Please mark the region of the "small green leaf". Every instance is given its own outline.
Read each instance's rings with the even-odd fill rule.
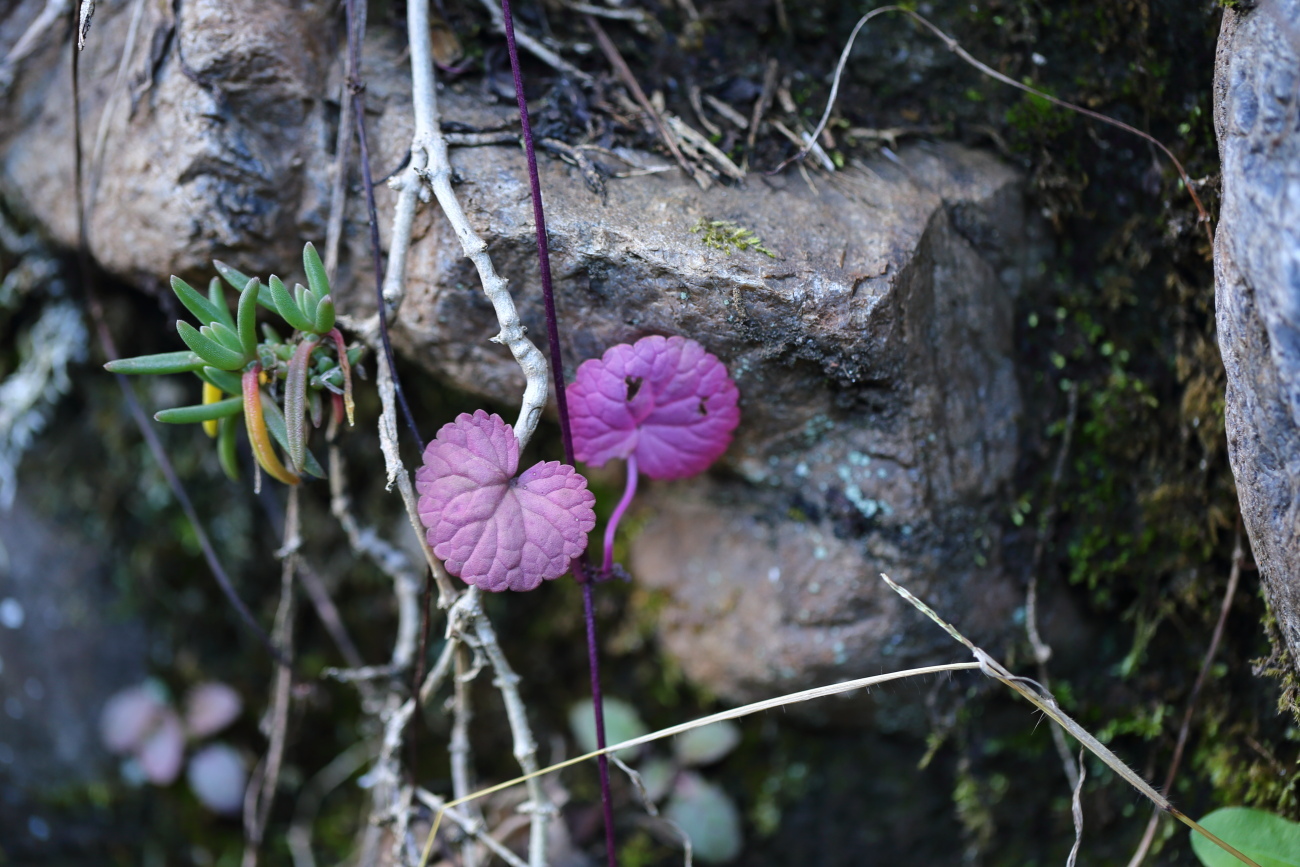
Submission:
[[[256,316],[256,301],[260,294],[260,281],[256,278],[252,278],[247,282],[245,290],[241,293],[238,305],[238,335],[241,348],[245,356],[252,357],[256,355],[257,351]]]
[[[633,706],[619,699],[606,697],[603,702],[607,744],[615,744],[646,734],[648,730]],[[592,700],[584,699],[572,705],[569,714],[570,728],[581,750],[588,753],[597,749],[597,743]],[[628,748],[615,753],[620,760],[630,761],[636,757],[640,748]]]
[[[220,315],[220,321],[234,329],[235,324],[226,301],[221,279],[215,277],[210,280],[208,296],[210,302]]]
[[[200,332],[214,339],[223,346],[236,352],[247,359],[239,335],[232,329],[219,322],[214,322],[213,324],[199,328]]]
[[[335,308],[331,297],[326,295],[317,306],[315,314],[315,326],[313,330],[317,333],[324,334],[329,332],[334,328],[335,318]]]
[[[305,332],[311,330],[314,325],[314,320],[310,319],[303,314],[298,304],[285,287],[282,281],[273,274],[268,281],[276,311],[293,329]]]
[[[241,272],[218,260],[213,260],[214,266],[225,281],[238,292],[242,293],[250,278]],[[276,307],[273,302],[268,291],[264,285],[259,294],[258,303],[269,310],[276,311]]]
[[[177,321],[177,328],[179,335],[189,348],[208,364],[221,370],[232,371],[242,368],[246,362],[242,353],[227,348],[184,321]]]
[[[323,421],[324,408],[320,390],[318,389],[312,389],[307,392],[309,415],[313,427],[319,429]]]
[[[741,735],[738,726],[728,721],[721,721],[705,726],[690,730],[678,736],[674,741],[674,749],[679,760],[684,766],[704,766],[719,760],[732,751],[740,741]]]
[[[295,284],[294,293],[298,308],[311,324],[307,330],[314,329],[318,304],[320,299],[300,284]]]
[[[177,351],[115,360],[103,365],[110,372],[127,375],[164,374],[195,372],[202,368],[206,362],[192,351]]]
[[[289,451],[287,430],[284,416],[280,408],[263,392],[261,401],[266,429],[278,445],[287,453]],[[325,478],[326,474],[317,460],[309,450],[304,450],[304,465],[298,469],[319,478]]]
[[[1262,810],[1240,807],[1228,807],[1213,811],[1199,821],[1205,828],[1264,867],[1298,867],[1300,863],[1300,824]],[[1205,867],[1240,867],[1241,861],[1192,829],[1190,833],[1193,852]]]
[[[196,375],[203,381],[210,384],[228,394],[240,394],[242,386],[241,379],[238,375],[210,366],[205,366],[200,370],[195,371]]]
[[[221,320],[219,309],[200,293],[179,277],[171,276],[171,286],[174,292],[183,305],[194,315],[201,325],[207,325]]]
[[[160,411],[154,415],[156,421],[175,424],[196,423],[224,418],[238,414],[242,409],[242,397],[233,397],[211,403],[172,408]]]
[[[303,263],[309,286],[319,299],[330,295],[330,287],[326,270],[313,245],[309,242],[304,245],[303,254]]]
[[[664,812],[667,818],[676,824],[691,840],[695,858],[701,863],[710,864],[726,863],[735,859],[743,847],[740,815],[734,803],[722,788],[705,780],[693,772],[688,771],[678,776],[673,788],[673,792]]]
[[[213,263],[221,277],[238,292],[242,292],[250,278],[242,273],[219,260],[214,260]]]
[[[276,329],[269,323],[262,322],[261,329],[265,340],[271,343],[278,344],[283,344],[284,340]]]
[[[234,416],[228,416],[220,421],[217,445],[219,462],[224,472],[230,479],[237,481],[239,477],[236,453],[236,432],[238,428],[238,422]],[[242,396],[234,399],[242,400]]]

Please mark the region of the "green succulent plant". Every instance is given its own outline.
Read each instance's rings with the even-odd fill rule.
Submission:
[[[214,260],[220,278],[212,278],[206,296],[175,275],[170,284],[180,302],[198,321],[198,327],[181,319],[176,328],[188,350],[114,360],[104,366],[111,372],[130,375],[192,373],[202,382],[202,403],[159,411],[154,419],[168,423],[200,423],[217,444],[221,466],[232,479],[238,477],[235,447],[238,418],[241,413],[254,457],[263,471],[289,486],[298,484],[303,474],[324,477],[324,471],[307,447],[309,418],[314,428],[322,424],[326,400],[330,402],[335,422],[353,423],[352,370],[364,351],[363,347],[348,348],[335,323],[335,310],[326,271],[313,245],[307,242],[302,253],[308,286],[296,285],[292,294],[274,274],[265,283]],[[275,314],[288,329],[287,339],[270,323],[257,324],[258,305]],[[227,303],[224,282],[240,293],[233,315]],[[272,442],[281,448],[288,461],[282,461]]]

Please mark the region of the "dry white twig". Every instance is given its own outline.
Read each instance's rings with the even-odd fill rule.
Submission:
[[[1083,836],[1083,814],[1081,800],[1083,785],[1086,778],[1086,770],[1084,762],[1084,751],[1080,750],[1076,775],[1077,781],[1072,792],[1072,815],[1075,831],[1075,839],[1067,860],[1067,867],[1075,867]]]
[[[510,666],[498,643],[494,629],[482,609],[478,588],[471,587],[458,602],[456,607],[462,610],[466,622],[472,626],[474,633],[494,672],[494,685],[502,694],[513,739],[514,756],[526,776],[535,774],[539,768],[536,756],[537,747],[518,688],[519,677]],[[529,841],[529,867],[545,867],[547,855],[547,826],[554,809],[538,777],[532,776],[526,782],[529,798],[527,808],[531,815],[531,829]]]
[[[385,300],[395,306],[400,302],[406,255],[420,178],[428,183],[461,243],[464,252],[478,270],[484,291],[495,311],[501,332],[491,340],[506,345],[523,371],[526,381],[519,418],[513,428],[522,448],[527,444],[539,421],[548,396],[548,366],[543,355],[526,336],[506,280],[497,273],[486,251],[486,243],[473,229],[452,188],[447,145],[440,131],[429,24],[428,0],[414,0],[408,4],[414,124],[410,164],[394,183],[400,194],[394,221],[388,271],[385,280]]]
[[[448,745],[454,798],[460,798],[472,791],[470,764],[469,724],[472,718],[470,683],[474,677],[474,672],[467,673],[466,649],[461,641],[457,643],[453,656],[455,671],[453,709],[453,723]],[[462,867],[477,867],[477,850],[471,839],[467,837],[463,842],[461,849]],[[466,805],[473,807],[472,820],[482,823],[476,805]]]
[[[77,47],[79,51],[84,50],[95,8],[95,4],[94,0],[82,0],[79,11],[78,20],[78,30]]]
[[[679,139],[683,145],[688,145],[709,158],[725,174],[736,180],[745,180],[746,172],[738,166],[724,153],[704,136],[674,115],[664,114],[664,120],[668,127]]]

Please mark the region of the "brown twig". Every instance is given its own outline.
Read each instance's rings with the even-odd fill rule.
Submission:
[[[1197,701],[1207,679],[1225,628],[1227,618],[1238,586],[1244,554],[1240,525],[1238,525],[1235,537],[1230,574],[1215,627],[1198,675],[1190,692],[1173,754],[1163,787],[1164,792],[1170,792],[1175,780],[1189,735],[1192,720]],[[1153,812],[1137,849],[1127,867],[1138,867],[1144,859],[1154,839],[1160,816],[1159,810]]]
[[[263,763],[260,781],[250,784],[244,807],[244,820],[246,840],[241,867],[257,867],[259,852],[280,778],[287,736],[288,715],[292,683],[292,670],[282,667],[277,670],[272,693],[272,703],[269,715],[268,749]],[[286,658],[292,658],[295,609],[294,602],[294,582],[301,542],[301,528],[299,506],[299,487],[289,487],[284,530],[284,542],[279,554],[282,560],[281,592],[273,634],[275,644]]]
[[[583,20],[595,36],[602,51],[620,79],[632,94],[638,104],[651,120],[668,149],[685,173],[702,187],[706,187],[707,182],[685,158],[677,144],[676,138],[671,134],[660,115],[651,104],[620,52],[593,16],[586,15]]]
[[[708,118],[704,111],[702,100],[701,90],[697,84],[691,83],[688,89],[688,99],[698,121],[711,136],[722,136],[722,130]]]
[[[760,126],[766,113],[770,107],[773,96],[778,82],[779,64],[777,60],[773,58],[768,61],[760,94],[753,107],[749,123],[749,132],[746,142],[745,155],[742,161],[742,168],[748,169],[750,158],[754,151]]]

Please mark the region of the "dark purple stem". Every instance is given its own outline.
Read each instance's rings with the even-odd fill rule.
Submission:
[[[610,518],[607,524],[604,540],[603,575],[608,577],[612,571],[613,565],[614,542],[617,528],[623,516],[630,504],[637,490],[638,470],[635,451],[626,459],[627,471],[627,479],[624,494]]]
[[[503,24],[516,92],[531,190],[542,287],[546,315],[550,362],[555,388],[565,459],[570,466],[576,464],[564,380],[563,365],[549,258],[549,253],[535,148],[521,74],[509,0],[501,0]],[[585,617],[594,713],[598,748],[605,749],[606,743],[602,693],[600,683],[592,584],[586,575],[584,558],[576,558],[572,564],[575,578],[583,587]],[[598,765],[604,818],[608,866],[617,867],[612,806],[607,757],[603,754],[598,757]]]

